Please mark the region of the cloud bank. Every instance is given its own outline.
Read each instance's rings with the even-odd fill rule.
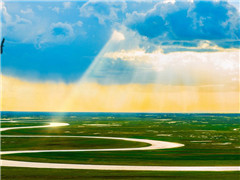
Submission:
[[[204,1],[184,2],[178,1],[174,3],[169,2],[167,3],[160,2],[145,14],[136,12],[136,11],[131,14],[128,14],[127,19],[127,24],[131,29],[135,30],[141,35],[146,37],[153,42],[160,44],[164,41],[173,41],[168,44],[174,43],[174,41],[184,41],[209,40],[214,42],[218,45],[222,47],[239,47],[240,31],[240,23],[239,12],[236,8],[225,1]],[[186,46],[191,44],[183,43],[180,45]]]

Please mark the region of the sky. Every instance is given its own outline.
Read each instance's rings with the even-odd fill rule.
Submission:
[[[239,14],[240,8],[239,2],[234,0],[224,1],[214,0],[210,1],[178,0],[146,1],[142,0],[116,1],[46,1],[21,1],[6,0],[1,2],[1,36],[5,38],[4,51],[1,56],[2,110],[13,111],[30,111],[121,112],[239,112],[239,88],[240,18]]]

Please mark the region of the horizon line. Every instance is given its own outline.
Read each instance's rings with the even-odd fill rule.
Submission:
[[[240,112],[111,112],[111,111],[109,112],[105,111],[107,112],[99,111],[0,111],[0,114],[2,114],[2,112],[17,112],[34,113],[114,113],[112,114],[116,113],[123,114],[123,113],[130,114],[142,113],[143,114],[239,114],[240,116]]]

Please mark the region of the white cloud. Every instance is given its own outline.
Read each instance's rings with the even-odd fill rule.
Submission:
[[[112,35],[111,40],[116,41],[120,41],[125,40],[125,38],[124,34],[121,33],[115,30],[114,31]]]
[[[37,48],[41,48],[44,44],[49,43],[64,43],[68,42],[73,38],[75,34],[74,35],[73,25],[66,23],[60,22],[56,22],[58,23],[53,23],[48,26],[50,27],[46,27],[43,32],[42,32],[37,36],[40,37],[36,39],[35,42]]]
[[[33,22],[29,20],[21,17],[18,15],[16,15],[16,19],[15,23],[22,24],[30,24]]]
[[[59,22],[57,23],[52,23],[51,27],[52,31],[57,28],[61,30],[61,34],[60,32],[59,34],[66,37],[70,37],[74,35],[74,32],[71,24]],[[58,36],[57,34],[56,36]]]
[[[71,2],[63,2],[63,6],[66,10],[67,9],[71,7]]]
[[[164,0],[163,3],[167,4],[168,3],[175,4],[176,0]]]
[[[127,6],[126,2],[124,1],[119,2],[107,1],[89,1],[79,8],[80,12],[80,16],[85,17],[89,17],[93,16],[97,18],[100,24],[105,24],[106,21],[112,21],[116,22],[117,21],[119,17],[119,13],[124,12]]]
[[[77,21],[74,25],[81,27],[82,27],[83,23],[82,21]]]
[[[23,14],[29,14],[33,13],[33,10],[29,8],[25,9],[27,10],[21,10],[19,11]]]
[[[45,14],[41,14],[38,10],[43,10],[49,13],[49,12],[53,11],[57,13],[61,12],[61,8],[56,6],[57,7],[50,7],[43,9],[44,6],[41,6],[37,4],[33,6],[27,5],[22,5],[16,6],[14,10],[10,9],[9,4],[0,2],[0,12],[2,15],[2,22],[0,22],[1,27],[0,32],[4,36],[11,37],[11,40],[20,43],[31,43],[35,45],[35,47],[40,48],[45,46],[49,44],[59,44],[68,43],[73,40],[76,34],[74,29],[75,28],[79,30],[76,32],[78,35],[82,35],[82,22],[78,21],[74,23],[62,22],[57,19],[60,19],[55,16],[50,16]],[[36,8],[36,12],[32,11]],[[30,9],[34,7],[34,9]]]
[[[39,5],[37,6],[38,10],[41,10],[39,11],[43,10],[43,7],[41,5]]]
[[[60,9],[59,7],[53,7],[52,10],[57,13],[59,13]]]
[[[113,61],[117,61],[121,60],[126,62],[134,68],[135,76],[133,80],[135,82],[141,82],[142,78],[143,78],[142,73],[145,79],[155,79],[156,83],[164,83],[168,82],[173,84],[181,82],[189,85],[192,84],[223,84],[234,83],[233,80],[235,79],[239,79],[238,73],[239,69],[238,65],[239,63],[239,56],[240,50],[229,50],[217,52],[175,52],[164,54],[161,49],[155,51],[151,53],[146,52],[144,49],[137,48],[139,49],[126,50],[122,50],[113,52],[108,52],[104,54],[104,57],[112,59]]]
[[[1,4],[0,8],[1,7],[0,11],[1,9],[1,14],[3,15],[3,19],[7,22],[5,23],[12,22],[12,18],[10,14],[9,14],[5,5],[4,2],[0,2]]]

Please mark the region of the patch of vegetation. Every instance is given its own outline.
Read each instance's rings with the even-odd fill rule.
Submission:
[[[200,180],[204,179],[215,180],[232,180],[239,179],[239,172],[158,172],[152,171],[154,172],[138,171],[109,171],[87,170],[80,170],[48,169],[24,168],[2,167],[2,180],[33,180],[31,179],[38,180],[51,180],[56,179],[61,180],[66,179],[77,180],[81,179],[94,180],[102,180],[113,179],[124,180],[128,179],[135,180],[149,180],[154,179],[159,180],[157,179],[166,180],[164,179],[171,180]]]
[[[138,147],[149,146],[149,144],[145,143],[137,142],[133,142],[118,140],[96,139],[88,138],[66,137],[2,137],[1,139],[2,147],[2,151],[26,150],[46,150],[79,149],[94,149],[115,148],[121,148]]]

